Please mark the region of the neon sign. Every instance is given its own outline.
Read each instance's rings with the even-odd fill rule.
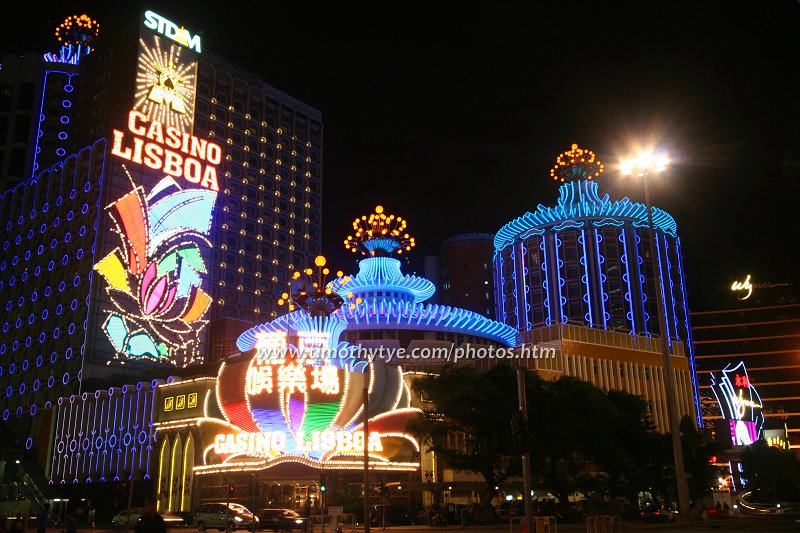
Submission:
[[[737,299],[742,300],[748,299],[752,294],[754,289],[758,288],[758,289],[782,287],[789,286],[791,283],[774,283],[770,282],[760,283],[754,283],[750,280],[752,275],[748,274],[744,281],[734,281],[731,285],[730,290],[737,293],[747,292],[742,296],[741,294],[737,294]]]
[[[734,281],[731,286],[731,291],[737,292],[741,292],[746,291],[745,296],[737,295],[737,299],[741,300],[745,300],[749,298],[752,294],[753,286],[750,281],[752,275],[748,274],[743,282]]]
[[[170,39],[179,44],[195,51],[201,54],[201,39],[199,34],[192,36],[191,33],[182,26],[179,26],[167,19],[149,10],[145,12],[144,26]]]
[[[121,244],[93,266],[105,278],[107,294],[115,308],[106,310],[107,317],[102,327],[119,358],[144,358],[184,366],[197,359],[197,336],[206,323],[203,319],[212,299],[202,288],[201,274],[207,272],[200,247],[211,245],[205,236],[209,233],[216,192],[200,189],[181,189],[172,177],[165,177],[146,195],[141,187],[137,187],[107,207]]]
[[[318,327],[296,330],[301,325],[295,321],[290,329],[297,332],[290,336],[286,330],[260,332],[252,357],[229,358],[220,367],[214,388],[204,406],[203,414],[176,420],[172,412],[160,413],[154,423],[161,430],[191,425],[199,427],[203,449],[203,464],[194,467],[194,474],[264,469],[289,461],[317,468],[359,469],[363,467],[362,458],[365,444],[374,461],[374,469],[411,471],[418,468],[419,443],[405,431],[406,423],[421,412],[410,406],[410,391],[399,367],[376,364],[355,365],[346,357],[315,357],[315,349],[326,353],[331,345],[346,351],[347,343],[337,344],[343,319],[336,317],[318,317]],[[366,384],[370,395],[369,432],[365,434],[362,390]],[[285,316],[299,316],[304,312],[298,311]],[[174,396],[165,392],[164,398]]]
[[[739,362],[736,366],[728,365],[718,375],[711,373],[711,388],[717,399],[723,419],[728,420],[732,446],[750,445],[760,438],[764,421],[761,399],[757,391],[750,380],[743,362]]]
[[[165,128],[161,122],[157,121],[148,122],[145,114],[135,110],[130,110],[127,123],[128,131],[134,135],[126,139],[126,133],[113,129],[113,143],[111,153],[120,158],[139,164],[175,177],[180,177],[189,182],[214,191],[219,191],[216,168],[222,158],[222,149],[218,144],[195,136],[171,126]]]
[[[216,435],[214,439],[214,453],[221,455],[243,454],[269,456],[277,452],[281,453],[286,451],[287,435],[282,431],[252,433],[242,432],[237,434],[231,433],[221,433]],[[305,452],[335,452],[339,453],[364,451],[364,431],[336,431],[326,430],[324,431],[311,431],[310,440],[306,440],[304,435],[300,435],[301,449]],[[379,432],[370,432],[367,444],[368,451],[373,452],[383,451]]]

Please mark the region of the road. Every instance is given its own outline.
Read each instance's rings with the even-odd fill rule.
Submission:
[[[702,521],[689,524],[645,524],[638,522],[623,522],[621,530],[605,531],[601,533],[638,533],[665,533],[673,531],[683,533],[706,533],[718,531],[728,533],[769,533],[800,532],[800,523],[795,523],[794,519],[773,517],[759,517],[757,518],[740,518],[724,520],[714,520]],[[448,533],[496,532],[501,533],[523,533],[518,529],[512,532],[507,525],[479,526],[466,527],[452,525],[444,528],[436,528],[428,526],[395,526],[384,529],[380,527],[371,527],[371,533]],[[557,530],[547,533],[588,533],[585,522],[573,524],[558,524]],[[92,530],[80,528],[77,533],[121,533],[122,530],[96,529]],[[197,533],[195,528],[170,528],[167,533]],[[353,530],[348,528],[342,533],[363,533],[363,529],[359,527]],[[314,533],[332,533],[328,530],[321,531],[318,527]],[[48,533],[60,533],[61,529],[55,529]],[[217,530],[207,530],[212,533]]]

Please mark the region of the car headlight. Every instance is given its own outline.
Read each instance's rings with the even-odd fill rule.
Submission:
[[[240,522],[242,521],[242,518],[238,516],[236,516],[235,515],[234,520]]]
[[[298,524],[302,524],[303,522],[303,520],[299,519],[295,519],[295,523]]]

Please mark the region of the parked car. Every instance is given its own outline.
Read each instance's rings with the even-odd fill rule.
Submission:
[[[673,522],[675,518],[675,509],[672,507],[668,507],[661,505],[651,504],[641,511],[642,520],[647,523],[664,523]]]
[[[128,528],[132,530],[145,512],[145,509],[136,508],[131,510],[130,517],[126,509],[120,512],[112,518],[112,528],[125,528],[126,516],[128,519]],[[185,517],[180,514],[171,512],[159,512],[167,527],[176,527],[190,524],[192,522],[187,522]]]
[[[259,519],[258,526],[261,529],[277,531],[305,530],[308,519],[300,516],[295,510],[280,508],[263,508],[256,511],[256,515]]]
[[[113,517],[111,523],[113,528],[124,528],[127,518],[128,528],[133,528],[138,521],[144,511],[143,509],[137,508],[133,508],[129,516],[127,510],[122,510]]]
[[[219,502],[202,504],[195,515],[194,520],[199,531],[204,531],[209,528],[215,528],[221,531],[225,530],[226,526],[232,531],[237,529],[254,530],[254,521],[257,530],[259,517],[254,517],[253,513],[248,509],[240,504]]]

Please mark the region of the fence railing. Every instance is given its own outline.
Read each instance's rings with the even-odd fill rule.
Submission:
[[[622,531],[622,523],[620,515],[593,515],[586,518],[586,533],[618,533]]]
[[[530,533],[557,533],[557,524],[555,516],[534,516],[532,519],[533,531]],[[509,533],[527,533],[527,526],[525,516],[518,516],[510,518],[509,522]]]

